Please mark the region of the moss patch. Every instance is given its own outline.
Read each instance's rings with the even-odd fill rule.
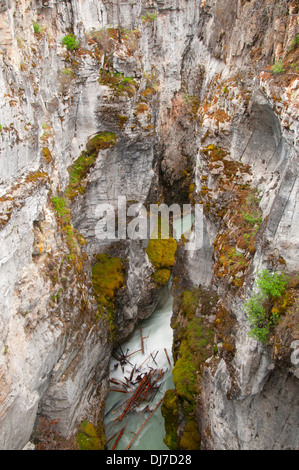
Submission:
[[[92,280],[96,298],[98,302],[106,306],[110,306],[113,298],[116,292],[123,284],[123,267],[120,259],[115,257],[111,257],[105,254],[98,254],[96,258],[97,262],[93,265],[92,270]]]
[[[68,260],[72,263],[78,272],[81,272],[83,268],[84,256],[82,256],[80,248],[85,242],[86,244],[84,237],[72,226],[71,221],[71,212],[68,206],[66,198],[56,196],[52,198],[52,203],[62,228],[62,232],[64,235],[69,249],[69,253],[67,256]]]
[[[106,149],[116,144],[117,143],[117,139],[116,134],[109,132],[103,132],[98,134],[89,140],[86,146],[86,149],[89,154],[93,153],[98,152],[101,150]]]
[[[152,276],[153,279],[161,286],[165,286],[169,280],[171,273],[172,272],[168,269],[164,268],[156,271]]]
[[[180,337],[182,338],[178,353],[178,359],[173,370],[173,379],[178,395],[191,403],[194,403],[194,399],[198,392],[197,375],[200,371],[205,360],[211,355],[211,350],[207,349],[213,339],[214,334],[213,330],[206,327],[203,323],[202,319],[196,317],[191,320],[186,328],[181,332]]]
[[[77,440],[80,450],[105,450],[105,438],[103,430],[96,430],[93,424],[84,421],[81,426],[81,432],[77,436]]]
[[[175,260],[175,254],[177,247],[177,242],[171,237],[168,239],[150,239],[147,247],[146,252],[151,262],[156,269],[168,268],[173,267]]]
[[[213,344],[214,340],[214,331],[206,316],[211,314],[211,310],[216,307],[217,295],[201,287],[183,291],[175,300],[177,317],[172,326],[174,330],[174,355],[175,365],[173,371],[173,381],[175,385],[175,390],[170,390],[165,396],[162,409],[165,422],[166,435],[164,441],[171,449],[179,449],[194,450],[200,448],[200,436],[196,418],[196,406],[197,398],[200,393],[200,382],[205,361],[214,354]],[[196,316],[199,307],[201,316]],[[185,426],[182,430],[182,415]]]
[[[161,408],[162,415],[164,419],[165,427],[166,434],[163,440],[170,450],[174,450],[178,449],[178,443],[177,430],[179,421],[178,420],[179,409],[178,404],[178,396],[175,390],[168,390],[165,394],[163,400]]]
[[[198,428],[198,426],[197,422],[193,419],[189,419],[187,422],[183,435],[180,441],[180,449],[185,450],[199,450],[200,448],[201,440]]]
[[[45,146],[42,150],[42,155],[45,161],[48,163],[52,160],[52,156],[48,148],[46,147]]]
[[[98,305],[98,313],[99,317],[104,317],[109,323],[111,332],[113,335],[115,329],[114,320],[114,313],[115,309],[114,300],[115,295],[119,289],[123,286],[124,282],[123,271],[124,273],[124,268],[120,259],[116,257],[112,257],[106,254],[98,254],[96,258],[96,262],[92,267],[92,280],[94,292]]]
[[[87,184],[84,180],[89,173],[91,169],[95,164],[99,151],[109,148],[117,144],[117,138],[116,134],[108,132],[103,132],[98,134],[88,141],[86,148],[74,163],[68,170],[69,174],[69,184],[65,191],[69,199],[73,199],[75,196],[84,192],[86,188]]]

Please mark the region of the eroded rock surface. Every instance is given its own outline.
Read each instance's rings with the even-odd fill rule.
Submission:
[[[249,326],[243,308],[259,269],[284,270],[295,279],[298,274],[298,45],[298,7],[295,2],[282,2],[280,11],[275,2],[242,2],[179,0],[120,2],[100,1],[37,2],[0,1],[1,94],[0,149],[1,324],[0,341],[0,448],[21,450],[29,440],[41,417],[58,421],[58,430],[68,439],[84,418],[99,424],[108,387],[107,368],[114,341],[121,341],[131,333],[139,318],[149,316],[164,291],[152,278],[155,269],[146,252],[146,243],[136,240],[107,241],[97,238],[98,205],[105,203],[117,208],[119,196],[126,196],[128,203],[197,203],[203,205],[203,245],[198,251],[186,251],[181,241],[173,270],[175,306],[180,306],[179,297],[184,291],[200,288],[204,298],[194,307],[192,327],[199,322],[208,339],[204,354],[198,354],[198,370],[192,420],[183,415],[175,440],[180,449],[192,445],[207,449],[297,448],[298,371],[296,359],[296,300],[288,317],[283,319],[267,348],[248,337]],[[123,261],[125,281],[114,297],[113,328],[95,300],[91,269],[99,252]],[[179,360],[180,334],[190,319],[175,308],[173,326],[179,337],[174,349]],[[61,41],[72,30],[79,47],[70,51]],[[255,212],[256,225],[243,226],[242,210]],[[270,66],[280,61],[285,72],[273,73]],[[118,39],[118,24],[122,29],[122,43]],[[190,443],[190,433],[199,436]]]

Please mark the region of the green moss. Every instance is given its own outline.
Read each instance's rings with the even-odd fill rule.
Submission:
[[[122,286],[124,281],[123,276],[123,267],[120,259],[115,257],[111,257],[105,254],[98,254],[96,258],[97,262],[93,265],[92,270],[92,279],[95,296],[98,302],[99,303],[105,306],[111,306],[111,303],[117,290]]]
[[[168,268],[173,267],[175,260],[175,254],[177,247],[177,242],[171,237],[168,239],[150,239],[147,247],[146,252],[151,262],[156,269]]]
[[[100,70],[100,74],[99,83],[108,86],[114,91],[115,95],[118,95],[126,91],[129,97],[133,97],[136,93],[136,89],[138,89],[138,83],[131,77],[126,77],[122,74],[117,72],[113,72],[105,70]]]
[[[182,339],[178,353],[179,358],[177,361],[173,370],[173,379],[178,395],[192,403],[194,402],[194,399],[198,392],[197,383],[197,375],[200,371],[202,365],[211,354],[207,347],[212,343],[214,334],[213,330],[206,327],[201,318],[194,317],[189,323],[187,327],[181,332]]]
[[[117,138],[116,134],[109,132],[101,132],[89,140],[87,144],[86,149],[89,154],[96,152],[100,150],[106,149],[116,144],[117,142]]]
[[[83,266],[82,262],[83,260],[80,254],[79,246],[85,243],[83,236],[72,226],[71,221],[71,212],[68,206],[66,198],[56,196],[52,198],[52,203],[55,210],[59,218],[59,220],[62,226],[62,232],[64,233],[67,244],[69,249],[69,253],[67,257],[72,263],[79,273],[82,271]]]
[[[171,272],[169,269],[164,268],[156,271],[152,276],[153,279],[161,286],[165,286],[170,278]]]
[[[180,441],[180,449],[185,450],[200,450],[200,445],[201,441],[199,432],[198,427],[198,425],[194,419],[189,419],[191,420],[188,420],[182,437]]]
[[[96,258],[96,262],[92,267],[92,280],[94,292],[98,305],[98,313],[99,317],[104,318],[108,321],[110,327],[110,331],[113,337],[115,331],[114,318],[115,305],[114,304],[114,298],[119,288],[123,287],[124,281],[123,273],[124,269],[121,260],[115,257],[111,257],[105,254],[98,254]]]
[[[178,442],[177,431],[179,422],[178,421],[179,408],[178,405],[178,397],[176,391],[172,389],[166,391],[164,396],[161,408],[162,415],[164,419],[165,427],[166,434],[163,440],[170,450],[174,450],[178,449]]]
[[[71,217],[69,208],[68,208],[66,199],[61,197],[56,196],[52,198],[52,202],[55,210],[59,216],[60,217],[61,217],[63,221],[69,223]]]
[[[102,430],[96,430],[92,424],[85,421],[81,426],[81,432],[77,436],[77,440],[80,450],[105,450],[105,438],[104,434]]]
[[[163,411],[164,415],[166,434],[164,442],[172,449],[181,449],[192,450],[200,448],[200,435],[196,419],[196,407],[197,399],[200,393],[200,382],[205,361],[214,353],[214,331],[206,317],[210,315],[212,309],[216,307],[218,298],[216,293],[201,287],[182,292],[179,297],[175,298],[178,315],[172,326],[174,330],[174,356],[175,364],[173,370],[173,380],[175,387],[175,391],[169,392],[169,396],[166,395]],[[197,309],[200,305],[201,316],[197,317]]]
[[[182,293],[180,305],[180,310],[183,315],[189,319],[194,317],[192,316],[194,316],[200,300],[201,294],[200,290],[195,288],[194,289],[185,291]]]

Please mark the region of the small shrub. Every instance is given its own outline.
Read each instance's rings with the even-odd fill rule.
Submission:
[[[36,34],[40,34],[42,30],[41,25],[40,27],[39,23],[36,22],[34,23],[33,24],[34,33]]]
[[[61,217],[64,222],[70,222],[70,211],[67,205],[67,203],[65,199],[64,198],[55,196],[55,197],[52,198],[52,202],[55,210],[60,217]]]
[[[287,276],[283,273],[278,273],[270,274],[267,270],[263,270],[258,276],[257,283],[262,293],[269,296],[271,300],[276,297],[280,297],[284,292],[288,282]]]
[[[62,44],[66,46],[68,50],[73,50],[78,49],[79,45],[79,44],[76,38],[73,34],[71,34],[64,36],[64,38],[62,40]]]
[[[293,50],[297,47],[299,46],[299,35],[296,36],[296,37],[291,40],[289,50]]]
[[[271,274],[267,270],[263,270],[257,277],[256,285],[258,289],[254,293],[252,297],[246,302],[244,311],[247,315],[251,328],[249,335],[262,343],[267,344],[269,343],[269,339],[270,329],[278,324],[279,314],[272,308],[275,300],[281,297],[285,291],[288,281],[287,276],[283,273],[275,273]]]
[[[281,73],[284,72],[284,69],[281,61],[279,61],[275,63],[271,68],[272,73],[276,75]]]
[[[255,224],[260,225],[262,221],[262,218],[258,212],[248,213],[250,212],[242,212],[243,217],[245,221],[249,223],[250,225],[254,226],[257,225]]]

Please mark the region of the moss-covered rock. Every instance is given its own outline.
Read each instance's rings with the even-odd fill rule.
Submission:
[[[86,188],[87,184],[84,180],[95,164],[99,151],[109,148],[117,144],[117,138],[116,134],[108,132],[102,132],[93,137],[87,143],[85,152],[84,150],[74,163],[68,170],[69,174],[69,184],[65,191],[69,199],[73,199],[75,196],[84,192]]]
[[[201,367],[204,362],[211,354],[211,349],[208,348],[213,340],[214,333],[212,329],[205,326],[202,319],[195,317],[190,321],[188,325],[181,333],[182,338],[178,353],[179,358],[177,361],[173,370],[173,379],[178,395],[192,403],[198,392],[197,383],[197,375],[200,371]]]
[[[105,436],[103,430],[101,429],[96,430],[94,426],[90,422],[84,421],[81,426],[81,432],[77,436],[77,440],[80,450],[105,450]]]
[[[165,442],[171,449],[195,450],[200,448],[200,434],[196,418],[196,405],[200,390],[202,373],[205,361],[214,354],[214,331],[208,315],[214,314],[217,303],[217,296],[214,291],[200,287],[183,291],[175,297],[175,307],[176,317],[172,323],[174,331],[174,345],[173,352],[175,364],[173,370],[173,381],[175,385],[175,390],[170,390],[165,396],[162,409],[165,422],[166,435]]]
[[[118,258],[110,256],[106,254],[98,254],[96,258],[96,263],[92,267],[92,281],[96,299],[99,304],[109,307],[113,306],[113,299],[116,292],[123,284],[124,281],[123,276],[123,266],[121,260]]]
[[[162,415],[164,419],[165,427],[166,434],[163,440],[170,450],[174,450],[178,449],[178,440],[177,431],[179,422],[178,419],[179,408],[178,407],[178,396],[175,390],[171,389],[171,390],[166,391],[161,408]]]
[[[158,285],[163,286],[165,286],[169,280],[171,273],[172,272],[168,269],[164,268],[156,271],[152,276],[152,278],[156,281]]]
[[[117,144],[117,137],[115,133],[107,132],[101,132],[89,140],[86,146],[86,149],[89,154],[97,152],[108,148]]]
[[[187,422],[183,435],[180,441],[180,449],[185,450],[200,450],[200,448],[201,440],[197,422],[193,419],[189,419]]]
[[[168,239],[150,239],[147,247],[146,252],[151,262],[156,269],[168,268],[173,267],[175,260],[175,254],[177,247],[177,242],[171,237]]]
[[[104,318],[108,321],[110,327],[110,331],[113,337],[115,329],[114,314],[115,309],[114,300],[115,295],[119,289],[124,285],[124,268],[120,259],[116,257],[112,257],[106,254],[98,254],[96,258],[96,262],[92,267],[92,280],[95,297],[98,305],[98,316]]]

